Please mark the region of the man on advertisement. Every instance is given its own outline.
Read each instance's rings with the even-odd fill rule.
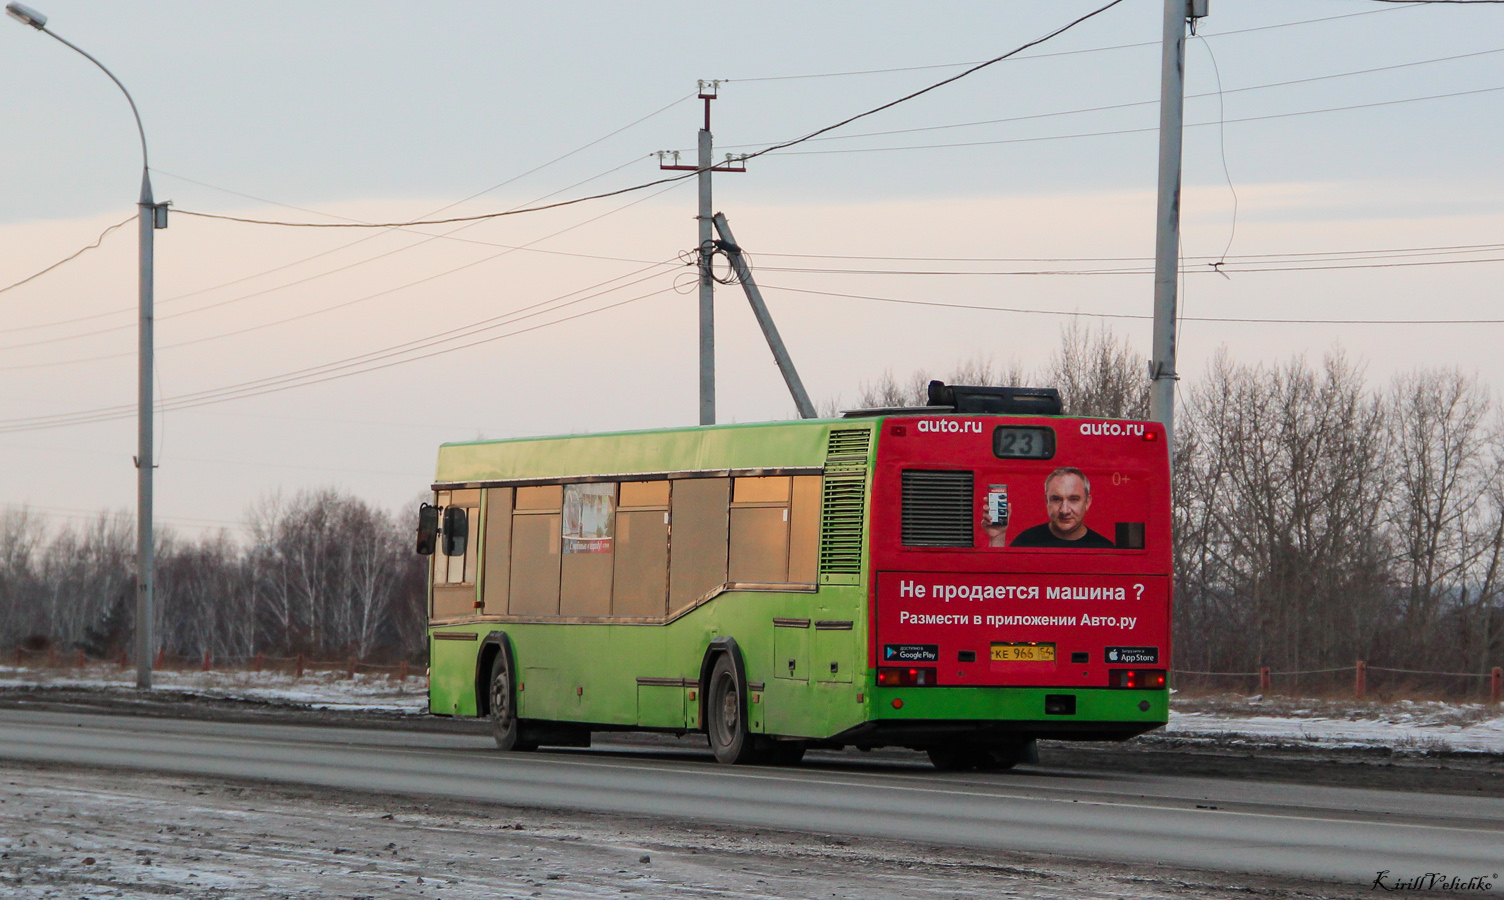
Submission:
[[[1091,505],[1091,489],[1088,477],[1079,468],[1064,466],[1052,471],[1044,481],[1048,522],[1026,529],[1013,539],[1011,546],[1020,548],[1059,547],[1082,549],[1113,549],[1114,543],[1086,526],[1084,519]]]

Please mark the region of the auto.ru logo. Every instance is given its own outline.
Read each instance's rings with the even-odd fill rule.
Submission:
[[[1088,436],[1143,436],[1146,427],[1141,423],[1084,422],[1080,426],[1080,434]]]
[[[981,423],[976,421],[960,421],[952,419],[942,420],[920,420],[915,429],[920,432],[949,433],[970,433],[981,434],[983,431]]]

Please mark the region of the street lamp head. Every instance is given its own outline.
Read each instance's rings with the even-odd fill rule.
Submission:
[[[42,30],[48,21],[46,16],[18,2],[13,1],[6,4],[6,13],[13,18],[22,23],[33,27]]]

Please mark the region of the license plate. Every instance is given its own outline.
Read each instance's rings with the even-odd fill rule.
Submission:
[[[991,661],[996,662],[1055,662],[1055,643],[992,643],[991,648]]]

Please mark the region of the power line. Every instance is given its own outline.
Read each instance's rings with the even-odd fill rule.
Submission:
[[[133,518],[132,513],[124,511],[92,510],[62,507],[39,506],[27,503],[8,503],[0,503],[0,507],[20,513],[35,512],[51,517],[90,521],[108,520],[117,518],[128,519]],[[184,526],[205,528],[215,526],[243,529],[247,527],[243,524],[221,520],[176,516],[154,515],[153,518],[171,524],[176,523]]]
[[[815,142],[839,141],[1011,123],[1157,105],[1160,100],[1154,99],[1015,116],[994,119],[839,135],[816,138]],[[1237,93],[1264,90],[1415,67],[1503,53],[1504,47],[1487,50],[1291,80],[1217,91],[1188,94],[1185,99],[1199,99]],[[759,146],[766,142],[723,145],[723,149],[736,149]]]
[[[663,113],[697,94],[691,92],[680,97],[666,105],[602,136],[555,158],[485,189],[432,211],[425,215],[433,215],[473,200],[584,151]],[[263,203],[336,219],[349,223],[371,226],[372,223],[272,200],[222,187],[154,168],[154,172],[211,189]]]
[[[1008,59],[1026,50],[1044,43],[1107,11],[1119,4],[1124,0],[1111,0],[1108,3],[1035,40],[1026,43],[1008,52],[975,65],[957,74],[898,98],[809,133],[801,137],[775,144],[747,155],[746,159],[755,158],[806,142],[818,136],[856,121],[894,107],[964,78],[974,73]]]
[[[975,65],[976,61],[897,67],[839,72],[726,79],[722,81],[742,83],[842,77],[952,68]],[[1219,37],[1285,28],[1398,11],[1397,9],[1377,9],[1312,19],[1212,33],[1206,37]],[[1146,47],[1159,47],[1162,42],[1155,40],[1016,57],[1022,60],[1042,59]],[[1414,3],[1416,0],[1381,0],[1381,2]]]
[[[818,268],[761,266],[758,271],[836,275],[968,276],[1109,276],[1153,274],[1152,266],[1090,269],[1067,269],[992,271],[971,270],[967,271]],[[1222,264],[1219,274],[1393,268],[1472,264],[1504,262],[1504,256],[1478,259],[1431,260],[1343,265],[1297,265],[1254,267],[1229,267],[1236,264]]]
[[[98,248],[110,233],[137,219],[135,215],[104,229],[92,243],[83,247],[66,257],[22,279],[4,287],[0,287],[0,293],[4,293],[28,283],[78,258],[88,251]]]
[[[656,186],[685,180],[698,176],[699,171],[691,171],[678,175],[665,177],[633,186],[550,204],[526,207],[471,216],[378,223],[302,223],[248,218],[181,210],[178,214],[249,224],[314,228],[403,228],[424,225],[470,222],[548,210],[637,191]],[[960,73],[800,137],[779,143],[747,155],[749,159],[799,144],[819,135],[911,100],[966,77],[978,71],[1052,39],[1124,2],[1124,0],[1111,0],[1107,4],[1074,20],[1042,37],[1028,42],[1002,55],[975,65]]]
[[[925,301],[796,288],[764,284],[765,288],[813,295],[862,300],[904,305],[1021,314],[1109,319],[1152,320],[1154,316],[1138,314],[1073,312],[1024,308],[997,307],[934,301]],[[1184,321],[1239,324],[1330,324],[1353,325],[1463,325],[1504,324],[1504,319],[1333,319],[1277,318],[1195,317],[1187,316]]]
[[[695,95],[692,91],[662,107],[583,145],[462,199],[438,208],[426,215],[432,215],[470,201],[547,168],[601,143],[665,112]],[[373,235],[277,267],[227,282],[157,301],[160,305],[248,281],[311,261],[373,239]],[[34,330],[96,319],[135,311],[134,306],[102,313],[49,323],[0,329],[0,334]],[[279,206],[287,205],[209,184],[159,169],[152,169],[157,173],[232,194]],[[546,195],[542,199],[607,175],[638,161],[636,157],[628,162]],[[376,260],[426,242],[371,257],[357,265]],[[436,237],[448,237],[461,229]],[[304,210],[323,215],[334,215],[311,210]],[[563,251],[540,251],[535,252],[563,253]],[[343,271],[347,266],[333,271]]]
[[[529,249],[529,245],[514,246],[496,245],[504,247],[503,251],[390,288],[350,300],[276,320],[242,328],[163,345],[163,350],[225,338],[308,318],[352,306],[413,287],[496,259],[521,249]],[[302,284],[428,243],[441,237],[436,235],[420,242],[301,279],[161,318],[168,319],[212,309]],[[672,185],[662,191],[653,193],[536,239],[528,244],[536,244],[608,217],[672,189]],[[45,368],[126,357],[134,354],[128,351],[59,361],[1,366],[0,370]],[[128,324],[88,332],[29,342],[0,346],[0,352],[68,341],[121,330],[132,326]]]
[[[419,356],[389,361],[350,371],[337,371],[297,382],[276,384],[257,389],[244,389],[232,394],[227,387],[221,395],[186,401],[180,398],[165,402],[158,408],[163,411],[178,411],[274,393],[328,382],[410,363],[527,333],[613,309],[651,297],[671,292],[670,286],[558,319],[474,341],[463,345],[436,350]],[[121,411],[118,407],[74,414],[74,418],[52,417],[53,421],[41,422],[44,417],[0,422],[0,433],[11,433],[96,423],[126,418],[133,414],[129,410]]]
[[[1157,132],[1158,126],[995,140],[884,147],[794,151],[783,155],[788,156],[907,151],[911,150],[944,149],[1028,143]],[[1504,86],[1491,87],[1410,98],[1255,116],[1227,119],[1223,122],[1186,123],[1185,128],[1196,128],[1224,124],[1244,123],[1398,105],[1504,91]]]
[[[223,387],[179,396],[163,403],[199,399],[222,392],[262,386],[292,377],[310,377],[353,364],[374,361],[464,338],[601,296],[651,279],[654,274],[595,293],[590,292],[656,267],[649,266],[637,271],[602,281],[586,287],[462,326],[335,361]],[[11,420],[0,420],[0,425],[68,419],[107,413],[128,413],[132,406],[120,405],[65,413]],[[564,303],[559,302],[571,297],[578,298]]]
[[[879,256],[791,253],[760,251],[759,256],[786,258],[829,259],[868,261],[961,262],[1151,262],[1153,257],[948,257],[922,256]],[[1504,250],[1504,243],[1429,246],[1425,247],[1366,249],[1232,255],[1228,259],[1247,260],[1318,257],[1347,258],[1372,256],[1376,258],[1404,254],[1441,254],[1491,252]],[[1183,260],[1208,260],[1222,258],[1218,256],[1182,256]]]
[[[287,227],[320,228],[372,228],[385,229],[484,221],[509,216],[550,210],[595,200],[604,199],[660,185],[682,181],[696,176],[697,172],[690,171],[684,174],[662,178],[628,187],[544,205],[532,206],[469,216],[376,223],[353,222],[323,223],[290,222],[249,218],[182,210],[176,210],[177,214],[238,223]]]

